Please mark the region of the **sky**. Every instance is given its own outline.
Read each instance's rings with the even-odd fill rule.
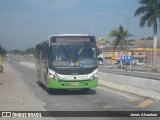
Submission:
[[[58,34],[73,33],[77,34],[80,33],[84,33],[91,34],[96,36],[96,38],[101,37],[106,37],[109,41],[108,35],[111,31],[117,29],[121,24],[127,30],[127,21],[129,21],[129,27],[128,31],[135,36],[133,39],[137,39],[139,38],[153,36],[152,28],[145,27],[140,29],[139,24],[140,17],[134,17],[135,10],[141,6],[137,0],[0,0],[0,43],[8,50],[16,50],[14,49],[24,50],[30,47],[35,47],[36,43],[37,43],[45,38],[50,35]]]

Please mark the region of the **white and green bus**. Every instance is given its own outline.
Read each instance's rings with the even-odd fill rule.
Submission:
[[[38,82],[44,84],[48,93],[52,89],[81,89],[85,91],[89,91],[89,88],[93,88],[97,87],[98,82],[98,78],[97,76],[98,72],[97,55],[96,41],[95,36],[84,34],[60,34],[56,35],[52,35],[47,38],[44,42],[41,42],[36,45],[36,68],[38,75]]]

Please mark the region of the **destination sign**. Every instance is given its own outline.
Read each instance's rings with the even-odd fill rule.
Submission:
[[[91,39],[89,38],[80,38],[74,37],[68,38],[70,37],[66,37],[64,38],[56,38],[56,43],[84,43],[91,42]]]

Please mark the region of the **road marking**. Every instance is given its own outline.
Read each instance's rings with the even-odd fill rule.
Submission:
[[[23,77],[23,75],[21,74],[10,64],[11,69],[17,73],[15,74],[17,74],[21,77]]]
[[[128,100],[128,102],[132,102],[136,100],[137,99],[128,98],[127,102]]]
[[[124,94],[110,90],[100,87],[97,87],[100,89],[114,93],[122,96],[133,100],[136,100],[134,97]]]
[[[146,100],[142,102],[138,105],[139,108],[143,108],[148,106],[154,103],[156,101],[152,100]]]

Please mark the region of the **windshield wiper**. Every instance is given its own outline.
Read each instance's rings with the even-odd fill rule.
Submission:
[[[76,56],[80,55],[81,53],[84,49],[85,45],[77,52]]]
[[[67,51],[63,45],[61,45],[63,48],[65,54],[70,60],[70,56],[69,56]]]

